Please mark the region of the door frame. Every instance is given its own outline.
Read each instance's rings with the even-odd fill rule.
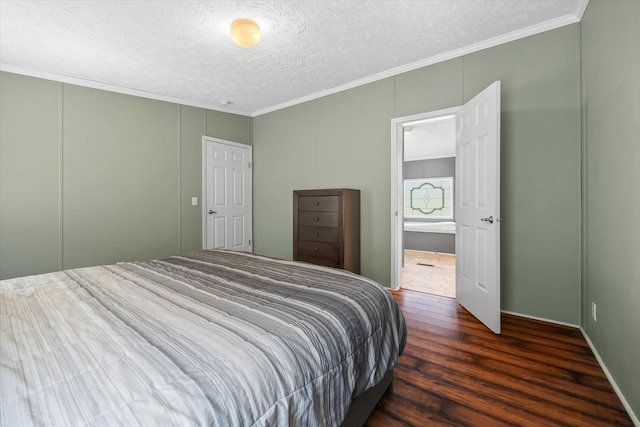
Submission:
[[[404,218],[403,211],[403,176],[404,150],[403,127],[413,123],[444,116],[455,115],[461,106],[448,108],[401,117],[395,118],[391,120],[391,280],[390,285],[391,289],[396,290],[400,289],[401,279],[401,271],[403,263],[403,230]]]
[[[249,164],[248,175],[248,186],[249,200],[251,204],[249,211],[250,217],[248,223],[248,234],[250,241],[249,247],[251,252],[253,252],[253,240],[252,231],[253,227],[252,204],[253,200],[252,187],[252,173],[253,169],[252,162],[252,146],[247,144],[240,143],[209,136],[203,135],[202,140],[202,196],[201,200],[202,232],[202,248],[206,249],[207,229],[207,173],[207,160],[206,151],[208,142],[218,143],[232,146],[238,148],[248,150],[248,160]]]

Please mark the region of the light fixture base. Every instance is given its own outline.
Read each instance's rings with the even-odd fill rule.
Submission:
[[[260,29],[257,23],[250,19],[244,18],[234,19],[231,24],[230,35],[236,44],[243,47],[252,47],[258,44],[261,39]]]

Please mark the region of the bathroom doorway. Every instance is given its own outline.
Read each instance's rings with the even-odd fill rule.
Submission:
[[[463,105],[454,108],[392,119],[391,125],[391,289],[398,289],[401,284],[401,275],[404,262],[404,177],[404,150],[405,128],[417,122],[453,114],[456,123],[455,192],[455,220],[456,300],[495,333],[500,333],[500,225],[503,219],[500,214],[500,103],[501,81],[495,81]]]
[[[456,151],[455,114],[445,114],[406,122],[401,125],[403,146],[402,179],[403,266],[400,277],[400,287],[447,297],[455,298],[455,221],[454,202],[455,158]]]

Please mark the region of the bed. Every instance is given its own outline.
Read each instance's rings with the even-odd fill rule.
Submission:
[[[392,373],[407,338],[403,316],[389,292],[375,282],[346,271],[218,249],[158,260],[82,268],[0,281],[0,426],[52,425],[101,425],[330,426],[362,425],[380,397],[392,386]]]

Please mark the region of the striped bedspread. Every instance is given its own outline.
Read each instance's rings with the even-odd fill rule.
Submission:
[[[380,285],[349,272],[230,251],[204,251],[160,260],[84,268],[0,281],[0,424],[4,426],[54,425],[125,426],[187,425],[244,426],[339,426],[353,398],[380,381],[387,370],[395,366],[406,339],[404,319],[391,295]]]

